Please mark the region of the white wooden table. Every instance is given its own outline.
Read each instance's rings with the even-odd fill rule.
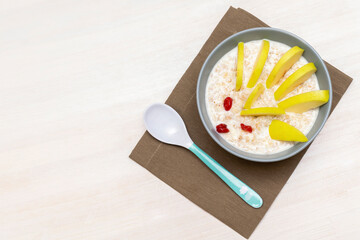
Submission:
[[[243,239],[240,235],[189,201],[127,157],[144,131],[142,112],[151,103],[165,100],[229,6],[242,7],[272,26],[285,29],[301,36],[316,48],[323,58],[355,79],[346,94],[253,235],[251,239],[360,239],[360,197],[360,93],[359,74],[360,6],[358,1],[298,0],[291,1],[269,0],[258,1],[188,0],[165,1],[97,0],[80,1],[62,0],[5,0],[0,2],[0,190],[0,239],[8,240],[37,239],[59,239],[63,240],[78,239],[154,239],[158,240],[183,239]]]

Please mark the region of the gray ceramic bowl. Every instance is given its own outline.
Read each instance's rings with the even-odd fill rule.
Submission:
[[[202,121],[206,129],[212,138],[223,148],[227,151],[241,158],[253,161],[262,162],[273,162],[286,159],[298,153],[310,144],[318,134],[323,127],[329,115],[332,102],[332,89],[330,77],[327,68],[319,55],[309,44],[299,37],[284,30],[272,28],[253,28],[235,34],[222,41],[209,55],[203,65],[199,75],[197,86],[197,100],[198,110]],[[254,40],[260,40],[262,39],[267,39],[277,41],[291,46],[298,46],[305,50],[303,55],[307,61],[314,63],[317,68],[316,76],[317,76],[319,84],[321,90],[329,90],[330,95],[328,103],[320,107],[320,110],[318,116],[314,125],[307,135],[309,141],[304,143],[298,143],[292,147],[284,151],[278,153],[266,155],[256,154],[245,152],[238,149],[233,146],[224,139],[216,131],[210,120],[206,107],[206,102],[205,98],[207,81],[210,73],[216,63],[228,52],[237,46],[238,42],[246,42]]]

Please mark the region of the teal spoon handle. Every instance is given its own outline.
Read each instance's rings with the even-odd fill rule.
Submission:
[[[217,162],[207,154],[194,143],[188,148],[200,159],[215,173],[238,195],[243,199],[246,203],[255,208],[259,208],[262,206],[263,202],[262,198],[253,190],[248,186],[236,177],[229,172]]]

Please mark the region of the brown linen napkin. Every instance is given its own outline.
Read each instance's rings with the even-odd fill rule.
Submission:
[[[213,141],[204,128],[199,116],[196,104],[196,87],[198,75],[203,63],[210,52],[223,40],[233,34],[246,29],[257,27],[267,27],[269,26],[244,10],[230,7],[230,8],[215,29],[187,70],[169,97],[166,103],[174,108],[183,118],[191,137],[195,143],[228,170],[255,190],[264,199],[264,205],[259,209],[255,209],[249,206],[239,197],[218,177],[188,150],[180,147],[164,144],[156,140],[146,131],[129,157],[197,205],[245,237],[249,238],[291,175],[308,148],[291,158],[280,162],[266,164],[247,161],[234,156],[224,150]],[[352,79],[326,62],[332,80],[333,90],[333,96],[332,111],[350,84]]]

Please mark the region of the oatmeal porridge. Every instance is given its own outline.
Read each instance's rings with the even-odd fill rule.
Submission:
[[[250,41],[244,44],[244,49],[242,86],[240,91],[235,91],[237,66],[237,47],[230,51],[219,60],[214,67],[209,77],[206,89],[206,107],[211,120],[214,127],[224,124],[229,130],[219,134],[228,142],[235,147],[243,151],[259,154],[270,154],[280,152],[294,146],[297,142],[287,141],[280,141],[272,139],[269,134],[269,126],[273,120],[277,119],[291,125],[299,130],[306,135],[312,127],[318,115],[318,107],[302,113],[288,112],[281,115],[247,116],[241,116],[240,114],[244,107],[245,102],[254,88],[247,88],[246,86],[253,71],[254,65],[261,47],[262,40]],[[298,86],[279,101],[275,101],[274,93],[283,82],[294,72],[309,62],[303,57],[300,58],[285,74],[275,85],[270,88],[266,88],[253,103],[251,108],[274,107],[278,107],[278,103],[290,97],[300,94],[312,91],[319,90],[318,82],[315,74],[313,74],[304,82]],[[266,80],[276,64],[280,59],[291,47],[282,43],[268,40],[270,45],[266,61],[259,78],[256,83],[266,85]],[[224,99],[232,99],[231,109],[224,109]],[[251,126],[251,131],[247,131],[247,126]]]

